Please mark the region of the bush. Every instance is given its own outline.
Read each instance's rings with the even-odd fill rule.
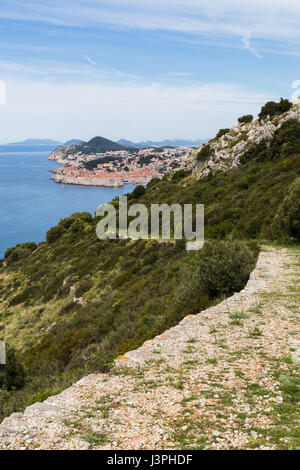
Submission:
[[[244,164],[248,163],[248,161],[256,159],[257,160],[261,160],[265,158],[267,150],[267,146],[265,141],[263,141],[258,144],[254,144],[253,142],[240,158],[240,164]]]
[[[215,298],[221,296],[229,295],[239,291],[244,287],[248,280],[249,276],[255,265],[259,249],[257,245],[252,243],[250,244],[235,240],[228,240],[224,241],[210,241],[206,242],[203,248],[199,253],[195,262],[192,266],[189,266],[183,277],[182,284],[182,288],[179,297],[188,301],[207,294],[210,298]]]
[[[0,365],[0,389],[4,389],[8,390],[19,389],[23,387],[25,383],[26,374],[24,368],[18,359],[15,350],[11,347],[7,347],[6,354],[6,365]]]
[[[273,101],[268,102],[263,106],[259,115],[259,119],[261,120],[268,117],[268,116],[273,117],[273,116],[281,114],[291,109],[292,105],[293,104],[286,99],[281,98],[279,103],[277,103]]]
[[[46,239],[49,244],[55,243],[66,231],[66,230],[63,226],[59,225],[54,227],[53,227],[48,231],[46,235]]]
[[[190,171],[186,171],[182,169],[172,174],[172,182],[177,182],[182,179],[189,175],[190,173]]]
[[[70,229],[72,233],[76,233],[77,234],[83,232],[85,225],[83,220],[79,219],[76,219],[72,225],[71,225]]]
[[[209,159],[213,154],[213,150],[212,150],[210,145],[208,144],[202,147],[197,156],[197,160],[200,162]]]
[[[145,187],[143,185],[139,185],[133,190],[134,191],[130,194],[129,199],[133,199],[138,198],[144,195],[146,191]]]
[[[93,282],[90,280],[84,280],[80,282],[80,283],[77,287],[75,292],[75,296],[78,298],[80,297],[91,289],[93,285]]]
[[[83,222],[91,223],[93,222],[93,218],[91,214],[87,212],[83,212],[81,213],[75,213],[71,215],[72,216],[60,220],[59,225],[61,225],[65,228],[67,229],[75,222],[79,220]]]
[[[7,261],[9,265],[22,259],[25,258],[30,255],[31,251],[26,249],[19,248],[15,248],[10,254],[7,259]]]
[[[285,198],[279,210],[279,216],[281,220],[282,225],[284,229],[289,236],[294,238],[300,241],[300,177],[298,177],[293,184],[290,189],[288,194]]]
[[[238,117],[238,121],[240,124],[245,123],[251,123],[253,120],[253,115],[245,115],[243,116],[239,118]]]
[[[227,134],[230,130],[229,128],[222,128],[224,129],[220,129],[217,134],[216,137],[217,138],[223,137],[222,136]]]
[[[37,244],[34,242],[30,242],[22,244],[18,244],[14,247],[11,247],[6,250],[5,255],[4,255],[6,259],[9,258],[12,253],[17,249],[27,250],[29,252],[35,251],[37,248]]]
[[[161,181],[160,180],[160,179],[156,177],[155,177],[151,179],[147,185],[147,188],[153,187],[154,186]]]
[[[284,122],[280,128],[275,131],[271,144],[269,154],[272,159],[284,158],[296,153],[300,153],[300,124],[298,120],[294,119],[289,120]]]

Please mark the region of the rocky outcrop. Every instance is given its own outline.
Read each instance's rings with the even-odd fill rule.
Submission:
[[[52,152],[50,154],[48,158],[48,160],[53,160],[60,164],[64,164],[62,165],[68,164],[77,165],[78,163],[79,158],[81,154],[78,150],[78,146],[76,145],[71,145],[69,146],[61,146],[56,149]]]
[[[256,121],[252,123],[240,124],[232,127],[229,132],[219,138],[215,138],[203,144],[197,149],[192,150],[189,157],[189,168],[193,170],[195,176],[200,179],[214,173],[219,170],[222,171],[233,169],[240,165],[240,158],[251,146],[256,145],[264,141],[268,142],[272,139],[275,132],[278,129],[288,120],[293,119],[300,121],[300,103],[297,103],[287,112],[280,116],[276,116],[265,121]],[[205,145],[209,145],[211,149],[211,156],[207,159],[200,160],[197,158],[201,150]]]

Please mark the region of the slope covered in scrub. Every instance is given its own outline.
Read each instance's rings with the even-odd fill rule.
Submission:
[[[228,169],[216,168],[207,175],[200,174],[197,160],[193,171],[181,171],[166,176],[161,180],[153,179],[146,188],[138,187],[128,197],[130,203],[142,203],[149,207],[153,203],[205,204],[205,232],[207,243],[199,253],[186,252],[183,240],[172,243],[143,240],[97,240],[96,227],[98,219],[86,213],[76,214],[61,221],[47,233],[46,241],[38,245],[27,243],[8,250],[0,271],[0,333],[9,346],[14,348],[26,371],[25,385],[17,391],[1,388],[0,393],[0,417],[63,389],[79,377],[91,371],[107,371],[116,357],[138,346],[178,322],[187,315],[199,312],[208,306],[244,287],[256,261],[258,250],[255,240],[281,241],[295,243],[299,238],[300,124],[296,118],[286,119],[287,113],[275,119],[285,119],[280,126],[275,128],[271,138],[247,145],[235,168]],[[266,126],[257,122],[243,125]],[[118,199],[112,203],[118,207]]]

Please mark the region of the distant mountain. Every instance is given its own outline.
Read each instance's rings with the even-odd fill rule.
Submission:
[[[50,160],[55,160],[59,163],[64,164],[74,160],[74,155],[80,152],[89,155],[103,153],[111,151],[130,150],[134,150],[134,148],[130,146],[124,146],[120,144],[99,136],[93,138],[87,142],[80,142],[74,145],[61,145],[53,151],[51,153],[48,158]]]
[[[199,147],[205,140],[190,141],[177,139],[178,140],[148,141],[136,143],[125,139],[122,139],[116,142],[110,140],[100,136],[96,136],[87,142],[82,141],[72,140],[60,145],[52,151],[48,158],[50,160],[56,160],[58,163],[65,164],[72,162],[77,159],[75,155],[79,152],[88,155],[104,153],[111,151],[116,151],[125,150],[134,152],[138,149],[142,149],[152,147],[158,148],[165,147]]]
[[[63,145],[65,146],[76,145],[80,143],[84,143],[85,142],[79,139],[74,139],[72,140],[66,141]]]
[[[18,142],[16,142],[5,144],[5,146],[27,146],[31,147],[36,146],[55,146],[62,145],[62,143],[58,141],[56,141],[49,139],[26,139],[26,140]]]
[[[141,148],[138,143],[135,143],[131,141],[125,139],[121,139],[117,141],[117,143],[123,146],[128,147],[137,148]]]
[[[133,142],[123,139],[120,140],[116,142],[124,146],[129,146],[134,148],[138,148],[143,149],[141,148],[158,147],[197,147],[207,140],[208,139],[202,139],[194,141],[189,140],[177,139],[172,140],[154,141]]]
[[[122,145],[105,138],[99,136],[92,138],[90,141],[79,144],[78,146],[82,147],[86,150],[89,149],[93,152],[97,151],[98,153],[110,151],[115,151],[125,149],[125,146]]]
[[[27,139],[27,140],[5,144],[0,145],[0,152],[4,153],[5,152],[9,153],[24,152],[28,153],[29,152],[49,152],[53,150],[63,143],[49,139]]]

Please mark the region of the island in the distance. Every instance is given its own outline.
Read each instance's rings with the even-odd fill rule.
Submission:
[[[86,143],[82,141],[73,145],[66,145],[60,146],[52,152],[48,158],[64,166],[53,170],[54,175],[52,178],[56,183],[71,184],[90,186],[107,186],[118,187],[127,184],[146,184],[153,178],[162,178],[164,174],[174,171],[186,168],[191,147],[187,146],[181,147],[173,147],[169,146],[144,148],[129,146],[100,137],[95,137]]]

